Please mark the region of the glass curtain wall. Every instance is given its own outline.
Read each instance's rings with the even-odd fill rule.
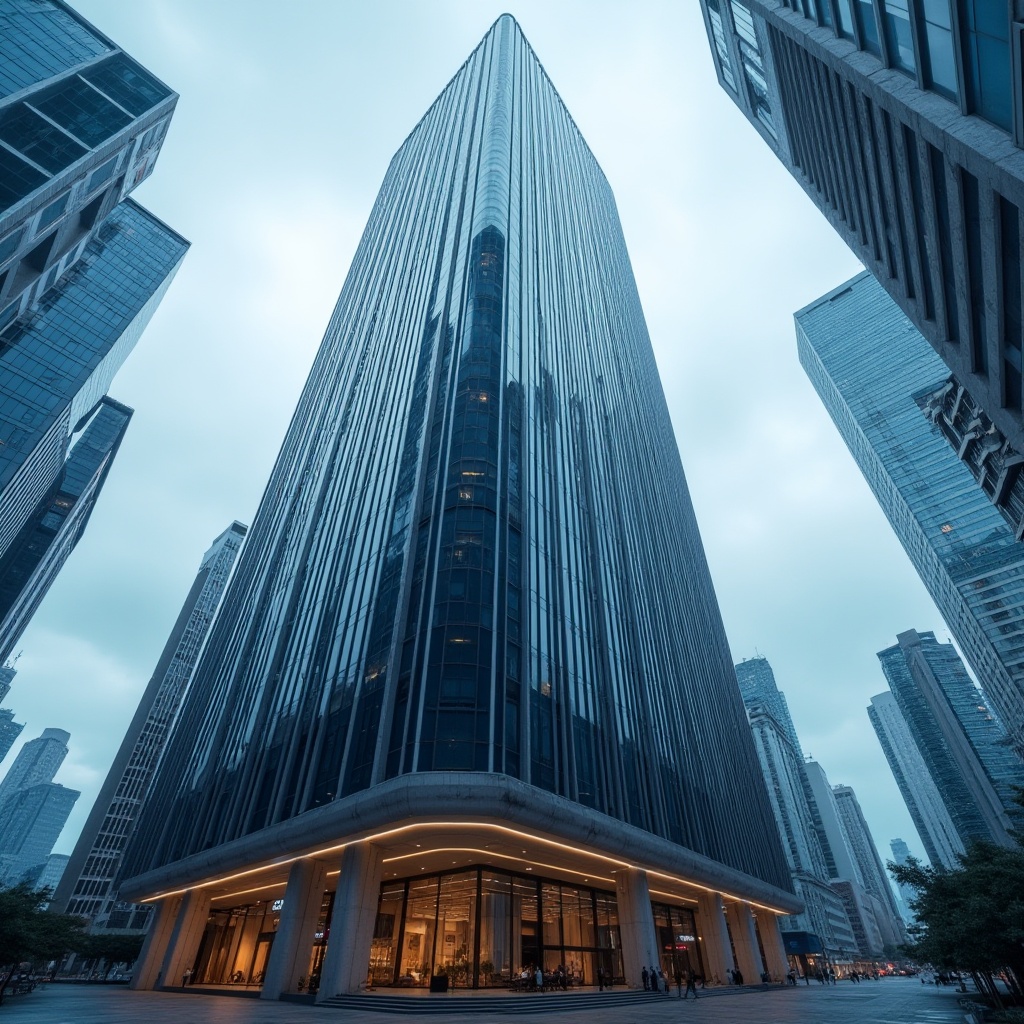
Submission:
[[[652,908],[659,945],[661,971],[673,981],[678,973],[686,973],[701,977],[706,976],[697,940],[696,919],[693,911],[679,906],[657,903],[653,903]]]
[[[607,979],[622,982],[623,974],[615,894],[481,867],[466,871],[414,878],[385,884],[381,891],[369,967],[371,983],[377,986],[427,987],[433,975],[446,974],[450,987],[533,987],[536,968],[542,968],[546,986],[572,987],[596,985],[598,967]],[[693,917],[688,911],[670,908],[679,933],[693,929]]]
[[[191,984],[258,986],[262,984],[270,951],[280,920],[280,903],[259,902],[255,904],[228,909],[211,911],[191,975]],[[165,984],[176,984],[179,979],[165,979]]]

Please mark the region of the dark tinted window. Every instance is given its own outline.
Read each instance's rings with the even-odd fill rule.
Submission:
[[[64,82],[56,89],[43,98],[33,101],[33,105],[88,146],[97,147],[131,122],[132,118],[79,78],[75,77]]]
[[[169,91],[123,54],[115,57],[96,68],[85,71],[81,75],[113,100],[135,115],[139,115],[152,107],[169,95]]]
[[[24,104],[17,104],[13,109],[5,113],[0,120],[0,138],[31,160],[51,173],[59,173],[88,151],[67,135]]]
[[[0,147],[0,210],[7,209],[25,197],[48,180],[46,176],[7,149]]]

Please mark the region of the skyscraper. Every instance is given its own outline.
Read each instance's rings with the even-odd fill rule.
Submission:
[[[160,908],[133,983],[142,988],[191,968],[206,982],[239,971],[272,998],[312,978],[323,999],[363,984],[423,986],[441,968],[461,985],[499,986],[528,965],[562,965],[591,984],[599,971],[636,984],[642,964],[689,965],[721,979],[734,962],[750,977],[786,969],[775,914],[798,911],[758,767],[610,188],[514,19],[502,16],[414,129],[390,166],[153,787],[125,864],[124,898],[154,898]],[[223,942],[237,927],[276,933],[242,964]],[[242,869],[258,894],[213,896],[211,886]],[[658,872],[653,900],[646,874]]]
[[[735,668],[742,698],[748,708],[759,705],[765,708],[785,731],[800,763],[804,759],[801,746],[784,693],[778,688],[772,668],[766,658],[756,657],[736,664]]]
[[[720,83],[852,250],[890,294],[955,374],[950,404],[962,383],[1017,452],[1024,452],[1022,408],[1021,211],[1024,206],[1024,92],[1021,62],[1015,55],[1024,21],[1015,5],[983,0],[930,0],[926,3],[803,0],[701,0]]]
[[[71,735],[64,730],[48,728],[39,737],[26,743],[0,783],[0,885],[12,885],[22,880],[23,875],[47,859],[80,794],[53,782],[53,778],[68,753],[67,743]]]
[[[6,756],[24,728],[24,724],[14,722],[14,711],[9,709],[0,709],[0,762]]]
[[[75,466],[65,465],[74,436],[83,429],[159,303],[189,244],[126,197],[152,170],[178,97],[60,0],[7,0],[0,9],[0,561],[3,615],[18,602],[22,612],[0,625],[0,649],[11,650],[62,561],[48,555],[46,573],[26,572],[25,560],[39,544],[39,521],[63,513],[52,501]],[[63,536],[52,538],[52,551],[68,553],[73,519],[84,525],[85,514],[69,514]],[[111,418],[109,407],[98,418]]]
[[[3,665],[0,669],[0,704],[4,701],[9,693],[17,670],[11,665]]]
[[[878,653],[881,667],[917,747],[964,845],[977,838],[1012,846],[1010,811],[1014,809],[1014,786],[1024,785],[1024,764],[1010,748],[1006,732],[990,712],[982,694],[972,682],[952,644],[939,644],[932,633],[910,630],[898,635],[898,644]]]
[[[804,901],[804,913],[790,916],[780,921],[788,953],[808,955],[821,952],[832,962],[853,960],[857,955],[858,947],[841,898],[829,885],[829,875],[814,823],[813,812],[808,802],[801,755],[792,743],[787,730],[765,705],[748,700],[749,719],[759,759],[797,895]],[[804,970],[813,969],[813,965],[805,961]]]
[[[91,919],[91,928],[144,930],[149,921],[150,907],[119,902],[115,883],[122,857],[148,793],[153,774],[170,732],[246,531],[244,524],[234,522],[213,541],[204,558],[109,772],[82,831],[52,902],[54,908]]]
[[[935,867],[955,868],[958,864],[957,855],[964,852],[964,845],[893,694],[887,691],[871,698],[868,715],[931,863]]]
[[[883,912],[875,916],[885,944],[895,946],[907,940],[892,886],[854,790],[850,786],[836,785],[833,789],[837,806],[846,836],[865,888],[881,905]]]
[[[1024,753],[1024,548],[918,403],[945,380],[946,368],[913,326],[869,275],[861,274],[795,314],[800,361],[924,583],[1020,752]]]
[[[83,533],[131,418],[132,409],[104,396],[87,419],[88,424],[69,450],[67,458],[56,480],[0,561],[0,659],[10,654],[55,578]]]
[[[37,784],[51,782],[67,755],[70,733],[57,728],[46,728],[39,737],[25,743],[0,783],[0,807],[19,791]]]
[[[906,866],[912,857],[908,846],[902,839],[897,838],[890,841],[890,846],[893,856],[893,860],[897,865]],[[912,901],[916,899],[917,893],[914,888],[904,883],[896,883],[904,905],[907,909],[909,917],[908,923],[913,923],[915,916],[911,906]]]

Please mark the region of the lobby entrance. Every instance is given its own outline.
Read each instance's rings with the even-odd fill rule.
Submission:
[[[606,983],[623,983],[623,968],[615,893],[483,867],[464,870],[385,883],[381,889],[369,964],[370,984],[379,987],[423,988],[441,983],[449,988],[515,989],[536,987],[536,971],[541,970],[544,986],[566,989],[598,985],[599,969]]]

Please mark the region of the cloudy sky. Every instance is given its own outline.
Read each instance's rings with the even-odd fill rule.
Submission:
[[[788,699],[805,751],[821,760],[832,782],[854,785],[884,857],[895,835],[924,853],[865,714],[868,698],[886,688],[875,654],[908,627],[949,634],[797,362],[792,313],[862,268],[717,85],[698,4],[676,0],[430,0],[137,0],[71,0],[76,8],[182,96],[156,171],[134,196],[192,241],[192,250],[145,335],[110,391],[137,411],[87,532],[23,638],[17,677],[9,700],[29,739],[51,725],[71,731],[71,752],[57,779],[83,793],[56,850],[70,852],[207,546],[234,518],[249,523],[390,157],[495,18],[506,9],[516,16],[613,186],[734,657],[767,656]]]

